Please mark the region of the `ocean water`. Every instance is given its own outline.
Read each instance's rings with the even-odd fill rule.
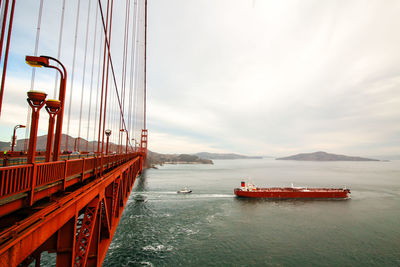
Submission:
[[[253,159],[249,160],[215,160],[213,165],[168,165],[148,170],[137,180],[107,254],[103,266],[325,266],[400,266],[400,161],[382,162],[314,162],[278,161],[271,159]],[[239,199],[233,196],[233,188],[238,186],[245,177],[250,178],[252,182],[259,186],[304,186],[349,187],[353,197],[349,200],[275,200]],[[189,195],[177,195],[176,191],[186,186],[194,191]],[[134,201],[138,194],[145,197],[145,202]]]

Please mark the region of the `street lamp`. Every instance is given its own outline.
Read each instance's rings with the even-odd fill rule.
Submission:
[[[11,152],[15,151],[14,150],[14,148],[16,144],[16,130],[19,128],[24,128],[27,126],[23,125],[16,125],[14,128],[11,147]]]
[[[61,105],[61,101],[57,100],[50,99],[46,101],[46,105],[45,108],[49,114],[49,121],[46,150],[46,154],[45,161],[48,162],[50,161],[51,153],[53,142],[54,129],[55,117],[58,113],[60,111]]]
[[[105,130],[105,135],[107,136],[106,149],[106,155],[108,155],[109,149],[109,138],[112,132],[112,131],[108,129],[109,130]]]
[[[120,129],[120,132],[126,132],[126,153],[127,155],[128,147],[128,142],[129,138],[128,135],[128,131],[125,129]],[[122,154],[122,140],[121,143],[121,149],[120,153]]]
[[[45,102],[45,99],[47,95],[46,93],[38,91],[28,91],[27,95],[28,95],[27,101],[30,106],[31,106],[32,110],[31,126],[28,153],[27,163],[29,164],[35,162],[36,148],[37,135],[39,118],[39,113],[40,109],[44,106]]]
[[[134,152],[136,152],[138,150],[139,144],[135,139],[135,138],[130,139],[133,141],[134,148]]]
[[[77,141],[79,141],[79,137],[77,137],[74,141],[74,151],[77,152]]]
[[[53,157],[53,161],[58,161],[59,159],[61,141],[62,129],[64,110],[65,96],[67,76],[67,72],[63,64],[58,60],[52,57],[46,56],[41,55],[40,57],[34,56],[26,56],[25,60],[27,64],[33,67],[43,67],[56,69],[60,74],[61,76],[59,93],[60,109],[60,113],[57,117],[56,126]],[[50,65],[49,60],[53,60],[61,66],[62,70],[56,66]],[[68,144],[65,146],[68,147]]]

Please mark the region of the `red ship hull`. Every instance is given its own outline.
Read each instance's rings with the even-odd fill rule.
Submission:
[[[350,197],[350,189],[317,188],[254,188],[248,189],[234,188],[234,194],[239,197],[252,198],[269,198],[280,199],[303,198],[330,198],[345,199]]]

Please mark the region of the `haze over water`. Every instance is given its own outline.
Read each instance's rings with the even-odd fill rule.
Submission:
[[[103,266],[400,266],[400,162],[303,162],[263,159],[259,160],[215,160],[213,165],[165,165],[157,170],[151,169],[137,180],[105,260]],[[254,183],[260,186],[290,186],[292,182],[297,186],[326,186],[341,187],[345,185],[351,189],[352,196],[351,200],[295,200],[273,201],[234,198],[233,188],[238,187],[243,177],[250,177]],[[193,190],[191,195],[179,195],[175,192],[185,186]],[[140,194],[147,198],[147,202],[137,202],[133,199]]]

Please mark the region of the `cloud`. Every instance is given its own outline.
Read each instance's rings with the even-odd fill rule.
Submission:
[[[169,1],[155,0],[149,2],[148,45],[148,84],[147,105],[150,148],[155,151],[170,153],[206,151],[270,155],[283,155],[305,151],[324,150],[339,153],[365,156],[398,154],[399,144],[400,64],[398,49],[400,43],[398,10],[400,3],[392,1],[292,1],[210,0],[175,0]],[[8,82],[13,92],[9,91],[7,99],[22,98],[30,84],[31,69],[23,64],[23,55],[33,52],[35,16],[29,11],[37,9],[38,2],[32,1],[25,7],[19,6],[20,13],[16,17],[16,33],[13,42],[13,59]],[[40,50],[52,54],[56,53],[58,41],[58,23],[48,23],[60,15],[49,10],[57,10],[61,2],[55,1],[45,7]],[[76,122],[79,118],[79,109],[82,78],[84,26],[78,36],[77,64],[74,85],[74,107],[71,114],[73,134],[77,134]],[[68,1],[67,12],[70,23],[66,26],[61,58],[71,70],[75,1]],[[113,56],[117,73],[121,72],[123,16],[115,16],[113,38]],[[54,73],[38,73],[37,86],[52,91],[54,87]],[[8,109],[19,110],[23,119],[25,103],[12,100]],[[83,106],[89,105],[89,78],[86,78]],[[2,117],[2,128],[11,127],[13,119]],[[87,119],[82,119],[82,131],[86,130]],[[88,40],[91,48],[95,40],[91,34]],[[116,9],[122,11],[125,5],[118,3]],[[95,54],[96,60],[101,53],[98,45]],[[135,123],[138,133],[141,124],[140,120]],[[86,72],[90,72],[91,53]],[[118,132],[118,124],[109,126]],[[136,105],[137,113],[144,107]],[[83,110],[83,117],[87,118],[87,110]],[[90,32],[95,27],[91,21]],[[46,124],[39,129],[46,131]],[[110,122],[118,119],[110,116]],[[82,16],[81,25],[86,25]]]
[[[204,137],[218,145],[221,150],[232,150],[245,153],[276,154],[314,149],[319,150],[324,149],[347,153],[361,153],[370,155],[387,151],[387,138],[391,137],[394,144],[393,134],[398,131],[399,111],[398,112],[399,62],[400,58],[397,50],[400,40],[396,32],[400,25],[395,11],[400,4],[374,1],[363,2],[307,1],[288,1],[281,3],[270,1],[258,1],[254,9],[250,1],[184,1],[173,1],[166,3],[156,1],[151,3],[150,10],[154,16],[150,21],[149,42],[149,83],[151,87],[149,104],[149,122],[156,127],[172,135],[190,137],[192,143],[204,143]],[[165,18],[162,24],[158,23],[160,17]]]

